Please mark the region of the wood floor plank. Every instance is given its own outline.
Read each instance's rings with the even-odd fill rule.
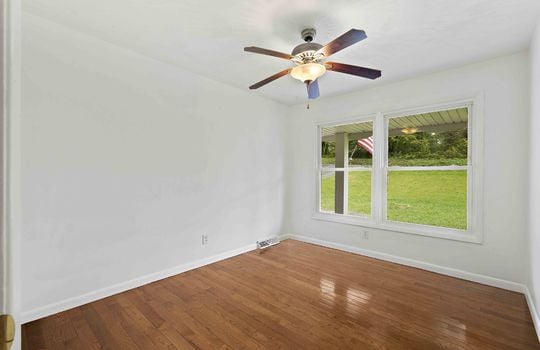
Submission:
[[[526,301],[522,294],[512,292],[392,263],[304,243],[289,240],[262,252],[256,251],[225,260],[39,320],[23,325],[22,341],[24,350],[95,349],[351,349],[540,349]]]
[[[109,309],[119,317],[121,325],[126,331],[132,340],[140,347],[146,349],[179,350],[166,337],[147,320],[143,313],[134,306],[124,294],[132,294],[128,292],[113,297],[114,302],[109,305]]]

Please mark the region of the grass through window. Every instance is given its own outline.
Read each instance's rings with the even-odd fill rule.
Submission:
[[[388,178],[388,196],[387,200],[388,220],[452,228],[467,229],[467,171],[390,171]],[[371,211],[371,172],[349,172],[348,213],[368,215]],[[334,190],[335,178],[333,172],[325,172],[322,178],[321,189],[321,210],[330,212],[334,212]]]

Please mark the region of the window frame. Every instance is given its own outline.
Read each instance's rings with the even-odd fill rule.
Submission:
[[[483,240],[483,205],[482,201],[483,187],[483,96],[479,95],[472,98],[411,108],[378,112],[340,120],[328,122],[316,123],[316,155],[315,159],[316,197],[313,219],[401,233],[412,234],[481,244]],[[467,172],[467,230],[462,230],[443,227],[393,221],[387,219],[387,204],[388,144],[388,122],[389,118],[459,108],[468,107],[468,151],[466,168]],[[321,134],[322,128],[347,124],[366,122],[373,121],[374,151],[372,161],[371,216],[364,216],[323,212],[320,207],[322,171],[352,171],[347,169],[337,168],[322,168],[321,159]]]

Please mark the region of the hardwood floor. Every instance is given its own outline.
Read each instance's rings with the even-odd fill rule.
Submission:
[[[447,349],[540,349],[524,296],[520,294],[353,254],[289,240],[262,252],[255,251],[194,270],[23,325],[23,349],[142,349]]]

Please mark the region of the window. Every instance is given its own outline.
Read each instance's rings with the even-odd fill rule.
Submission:
[[[374,116],[349,122],[319,125],[320,154],[317,171],[319,179],[317,211],[315,218],[384,229],[475,242],[481,242],[480,219],[472,213],[480,213],[479,206],[481,180],[475,167],[479,164],[481,139],[479,116],[473,115],[474,103],[469,101],[450,105],[390,114],[380,113]]]

